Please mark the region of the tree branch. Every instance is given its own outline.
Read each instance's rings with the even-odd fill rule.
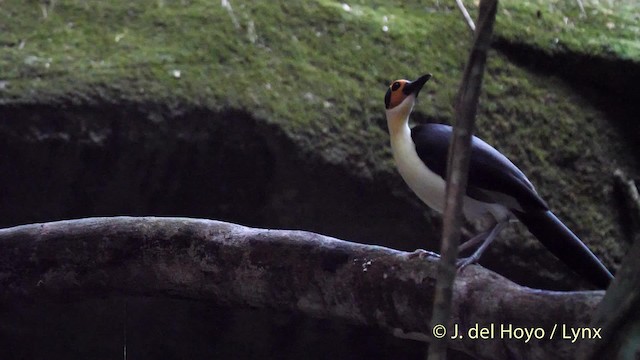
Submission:
[[[594,313],[590,327],[601,328],[602,340],[590,342],[583,342],[576,354],[576,359],[594,360],[601,359],[640,359],[640,314],[637,310],[640,306],[640,294],[637,290],[640,286],[640,268],[638,261],[640,254],[640,241],[635,241],[622,263],[611,286],[607,290],[605,297]]]
[[[456,121],[453,131],[448,160],[445,205],[443,216],[443,229],[441,249],[442,260],[439,267],[439,272],[434,301],[433,317],[431,321],[432,326],[450,323],[451,305],[453,294],[453,285],[457,270],[455,264],[458,254],[458,249],[462,219],[463,198],[466,191],[468,176],[468,170],[471,154],[471,141],[486,59],[490,44],[497,7],[497,0],[482,0],[480,4],[479,19],[479,24],[476,30],[473,44],[458,93],[455,109]],[[428,357],[433,360],[446,359],[447,338],[436,339],[429,348]]]
[[[634,241],[623,260],[614,280],[592,318],[591,326],[602,329],[602,340],[597,342],[583,343],[577,353],[576,358],[594,360],[599,359],[640,358],[640,314],[637,310],[640,306],[640,294],[638,290],[640,286],[640,265],[637,260],[640,256],[640,235],[638,231],[640,223],[640,195],[634,181],[618,168],[614,173],[615,185],[623,192],[627,208],[626,211],[630,218],[635,235]]]
[[[614,183],[621,193],[622,193],[625,210],[629,215],[632,228],[632,231],[640,232],[640,194],[634,180],[629,177],[620,169],[616,169],[613,174],[614,178]]]
[[[312,233],[297,231],[255,229],[217,221],[180,218],[117,218],[95,218],[28,225],[0,230],[0,305],[37,298],[69,300],[116,294],[183,297],[208,300],[222,305],[262,307],[299,312],[316,317],[342,319],[353,323],[386,329],[398,336],[427,340],[432,332],[429,325],[437,268],[435,260],[408,257],[406,253],[382,247],[352,243]],[[450,346],[483,359],[552,359],[571,358],[576,345],[560,338],[560,334],[549,340],[552,325],[586,326],[593,311],[603,296],[603,291],[577,292],[554,292],[530,289],[516,284],[479,266],[469,266],[458,278],[453,289],[453,319],[463,333],[475,326],[496,326],[492,340],[459,339],[450,341]],[[546,339],[508,339],[500,331],[500,326],[544,328]]]

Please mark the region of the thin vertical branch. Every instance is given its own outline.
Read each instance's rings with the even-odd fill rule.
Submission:
[[[598,341],[585,341],[576,349],[575,358],[582,360],[613,359],[640,359],[640,347],[638,343],[638,335],[640,331],[640,316],[637,311],[640,306],[640,294],[637,290],[640,286],[640,266],[637,260],[640,256],[640,242],[637,238],[624,259],[611,286],[607,290],[605,296],[592,316],[592,321],[588,328],[599,329]]]
[[[581,16],[586,17],[587,15],[586,11],[585,10],[584,5],[582,1],[583,0],[577,0],[578,5],[580,9],[581,15]]]
[[[640,347],[638,343],[638,333],[640,333],[640,317],[637,310],[640,306],[640,294],[637,289],[640,288],[640,266],[637,260],[640,256],[640,195],[637,185],[618,168],[614,173],[615,182],[626,201],[626,209],[623,207],[630,217],[631,231],[636,234],[633,244],[624,258],[612,284],[607,290],[605,296],[592,316],[590,327],[594,329],[601,329],[601,338],[597,341],[583,341],[575,354],[575,359],[588,360],[622,358],[640,358]]]
[[[431,322],[432,330],[437,324],[450,328],[451,307],[453,290],[453,285],[457,271],[455,262],[458,255],[458,247],[462,222],[462,204],[467,185],[470,156],[471,140],[487,54],[490,44],[497,7],[497,0],[483,0],[480,4],[479,18],[472,48],[463,76],[462,82],[457,96],[455,109],[456,117],[452,141],[449,151],[445,207],[443,217],[443,230],[440,261]],[[439,339],[434,336],[427,355],[431,360],[446,359],[447,341],[447,336]]]

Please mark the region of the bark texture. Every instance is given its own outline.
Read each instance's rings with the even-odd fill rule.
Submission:
[[[38,297],[69,300],[116,294],[184,297],[207,300],[220,304],[273,308],[294,311],[318,317],[343,319],[353,323],[380,327],[401,336],[427,341],[431,335],[430,320],[437,265],[435,258],[410,257],[403,252],[381,247],[352,243],[312,233],[299,231],[255,229],[218,221],[182,218],[116,217],[112,218],[93,218],[28,225],[0,230],[0,304]],[[464,337],[450,341],[450,346],[483,359],[570,359],[578,344],[562,338],[561,326],[578,327],[588,325],[592,313],[605,293],[601,291],[577,292],[553,292],[523,287],[479,266],[469,266],[456,279],[453,298],[453,320]],[[515,328],[541,328],[546,331],[543,339],[516,338]],[[489,327],[494,324],[492,340],[469,339],[469,330],[478,327]],[[551,340],[550,331],[556,323],[559,327]],[[511,327],[510,336],[501,329]]]

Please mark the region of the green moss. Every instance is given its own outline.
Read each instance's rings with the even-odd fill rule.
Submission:
[[[557,1],[535,0],[524,1],[507,0],[501,2],[501,10],[498,15],[496,31],[500,36],[514,42],[525,43],[550,53],[570,51],[577,53],[631,60],[636,62],[640,60],[640,4],[634,0],[611,1],[584,1],[585,12],[581,12],[578,1]]]
[[[371,0],[349,2],[348,9],[340,1],[229,1],[232,8],[210,0],[154,0],[122,1],[58,0],[53,7],[43,8],[39,1],[3,0],[0,15],[0,104],[80,104],[105,103],[164,104],[170,107],[200,107],[215,111],[225,108],[243,108],[264,121],[278,125],[305,150],[350,168],[357,175],[361,166],[386,175],[393,173],[384,127],[382,100],[388,82],[400,77],[414,78],[428,71],[435,75],[422,94],[416,117],[451,122],[453,101],[471,37],[455,6],[438,1],[417,2]],[[610,203],[601,187],[613,165],[607,155],[625,153],[625,148],[595,109],[560,81],[526,72],[495,52],[490,57],[478,125],[479,133],[523,166],[553,204],[575,205],[585,217],[574,215],[569,221],[586,224],[599,237],[611,236],[613,227]],[[550,54],[565,51],[628,59],[637,63],[640,59],[638,12],[631,1],[619,1],[610,6],[587,3],[587,17],[581,17],[575,1],[536,1],[505,0],[501,4],[495,33],[501,38],[530,45]],[[586,173],[583,179],[574,176],[581,171],[575,163],[592,144],[599,141],[604,144],[588,157],[588,167],[599,168],[603,173]],[[565,161],[568,167],[553,166]]]
[[[83,103],[95,101],[144,103],[149,102],[202,106],[213,109],[228,107],[244,108],[282,126],[291,136],[314,138],[319,131],[324,139],[317,144],[319,152],[342,143],[362,143],[360,129],[370,127],[371,118],[381,118],[381,98],[386,84],[396,77],[414,77],[429,70],[441,79],[433,81],[444,90],[431,93],[436,97],[447,96],[438,108],[446,108],[455,88],[444,77],[456,77],[464,59],[458,48],[467,44],[468,37],[465,29],[459,26],[451,28],[447,37],[428,36],[447,27],[458,15],[448,10],[426,12],[418,5],[395,6],[386,2],[355,4],[347,12],[339,2],[323,1],[309,3],[275,2],[232,2],[233,9],[206,1],[149,1],[103,3],[79,1],[57,1],[44,19],[42,7],[33,2],[7,1],[3,4],[1,43],[6,44],[0,64],[6,86],[0,95],[2,103],[59,102]],[[426,47],[417,57],[415,51],[417,42]],[[456,42],[448,41],[449,36],[461,39]]]

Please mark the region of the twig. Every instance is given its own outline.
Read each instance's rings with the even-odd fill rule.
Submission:
[[[455,0],[455,1],[463,16],[469,27],[472,32],[475,32],[476,28],[475,24],[469,13],[462,2],[462,0]]]
[[[0,230],[0,309],[33,300],[43,301],[60,299],[66,301],[113,295],[131,295],[177,297],[205,300],[220,305],[266,308],[346,321],[363,326],[377,327],[399,336],[426,341],[432,336],[429,323],[438,262],[412,258],[407,253],[382,247],[348,242],[308,232],[258,229],[211,220],[176,218],[95,218],[28,225]],[[532,339],[524,345],[524,339],[500,335],[500,326],[544,328],[548,335],[555,323],[586,327],[592,313],[604,295],[603,291],[577,292],[558,292],[538,290],[520,286],[480,266],[471,265],[459,277],[455,285],[452,313],[461,331],[467,331],[474,326],[495,324],[496,337],[485,340],[472,339],[468,337],[452,342],[451,346],[481,359],[572,359],[576,344],[561,338]]]
[[[584,5],[582,1],[583,0],[577,0],[577,2],[579,6],[581,14],[581,16],[586,17],[587,15],[586,11],[585,10]]]
[[[453,295],[453,286],[457,270],[455,264],[458,254],[458,249],[462,219],[462,203],[467,184],[471,142],[475,118],[487,54],[490,44],[497,6],[497,0],[484,0],[480,2],[479,21],[479,26],[476,31],[474,41],[456,100],[456,122],[453,132],[453,137],[449,152],[445,207],[443,215],[443,230],[440,262],[431,325],[434,327],[440,325],[448,325],[451,321],[451,306]],[[429,348],[428,355],[431,360],[446,359],[447,339],[443,338],[434,341]]]
[[[620,169],[616,169],[613,174],[616,186],[620,189],[624,197],[623,201],[635,230],[640,230],[640,194],[634,180],[629,177]]]
[[[581,360],[612,359],[640,359],[640,348],[638,344],[638,330],[640,326],[640,317],[637,312],[640,305],[640,294],[638,290],[640,286],[640,264],[638,260],[640,256],[640,235],[637,227],[640,223],[640,195],[634,181],[624,174],[622,170],[618,169],[613,173],[617,185],[625,194],[628,208],[624,209],[629,213],[636,234],[634,242],[624,258],[612,284],[607,291],[605,297],[594,314],[590,328],[601,329],[601,338],[597,341],[583,342],[576,353],[576,358]]]

